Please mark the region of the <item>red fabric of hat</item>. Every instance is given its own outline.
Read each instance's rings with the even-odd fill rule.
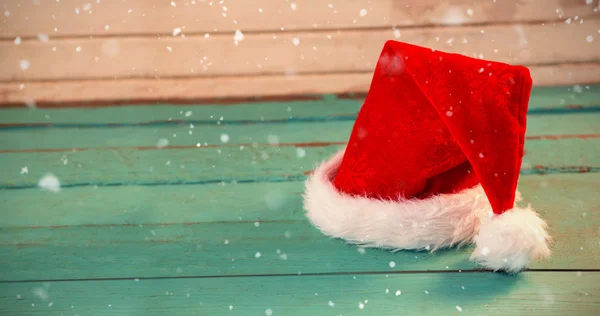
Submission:
[[[433,249],[475,241],[476,247],[472,259],[494,270],[518,271],[524,268],[530,260],[549,256],[547,225],[530,207],[520,208],[515,206],[516,189],[522,160],[526,126],[526,116],[532,83],[528,68],[467,57],[389,40],[384,47],[376,67],[370,89],[358,116],[346,147],[335,156],[320,165],[306,182],[305,205],[309,219],[326,234],[366,246],[400,249]]]

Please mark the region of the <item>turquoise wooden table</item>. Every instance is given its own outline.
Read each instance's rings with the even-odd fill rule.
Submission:
[[[531,97],[525,153],[519,189],[549,223],[554,240],[552,257],[515,276],[483,271],[468,260],[472,248],[451,249],[435,253],[360,249],[322,235],[304,218],[301,199],[306,172],[340,148],[347,139],[362,101],[358,98],[327,96],[300,101],[186,105],[146,105],[23,109],[7,108],[0,110],[0,315],[471,315],[600,315],[600,178],[600,86],[535,88]]]

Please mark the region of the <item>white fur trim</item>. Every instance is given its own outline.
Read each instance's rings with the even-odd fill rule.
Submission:
[[[504,270],[508,272],[517,272],[525,268],[530,260],[543,258],[549,256],[550,252],[548,245],[550,238],[546,230],[546,223],[530,208],[514,208],[500,215],[493,215],[492,208],[480,184],[456,194],[440,195],[425,199],[399,199],[395,201],[387,201],[359,196],[351,196],[336,190],[331,181],[338,169],[344,154],[343,148],[329,160],[322,163],[307,180],[305,184],[304,207],[310,222],[328,236],[343,239],[348,242],[366,247],[374,247],[398,250],[409,249],[434,251],[439,248],[475,242],[476,247],[471,259],[492,270]],[[518,202],[522,199],[518,190],[515,197]]]
[[[529,205],[527,208],[516,207],[500,215],[495,215],[488,220],[484,220],[475,239],[476,248],[472,255],[471,259],[494,271],[501,270],[511,273],[515,273],[525,269],[530,261],[547,258],[550,254],[549,243],[551,239],[546,230],[547,225]]]
[[[491,207],[483,190],[480,185],[456,194],[441,195],[425,199],[399,199],[395,201],[387,201],[358,196],[350,196],[336,190],[331,181],[338,169],[344,154],[344,148],[329,160],[321,164],[308,179],[305,184],[304,207],[311,222],[327,236],[344,239],[348,242],[368,247],[375,247],[398,250],[405,249],[424,249],[433,251],[439,248],[471,242],[477,233],[481,218],[486,218],[491,211]]]

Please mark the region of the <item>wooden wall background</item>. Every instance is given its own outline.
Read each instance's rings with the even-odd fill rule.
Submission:
[[[428,0],[176,0],[2,0],[3,13],[0,28],[0,102],[3,106],[44,105],[85,101],[94,102],[198,101],[204,99],[268,97],[331,93],[362,93],[368,90],[372,71],[384,41],[394,39],[482,58],[530,66],[536,85],[600,83],[600,5],[598,0],[448,0],[444,1]]]

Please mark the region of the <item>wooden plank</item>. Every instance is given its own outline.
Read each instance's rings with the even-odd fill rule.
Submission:
[[[197,124],[202,121],[218,120],[223,117],[224,122],[239,121],[268,121],[335,117],[352,116],[357,114],[364,100],[362,96],[353,97],[329,95],[320,95],[308,100],[302,100],[239,102],[224,105],[216,103],[168,104],[163,103],[153,104],[138,104],[134,106],[127,104],[116,106],[99,107],[93,109],[76,107],[87,107],[84,103],[73,104],[71,108],[40,108],[34,111],[22,108],[0,108],[0,129],[9,126],[29,124],[34,125],[59,124],[63,126],[67,124],[134,124],[189,123]],[[600,105],[600,85],[581,85],[577,86],[533,86],[529,103],[529,115],[536,115],[546,110],[559,112],[564,111],[592,111]]]
[[[362,275],[247,277],[233,278],[144,280],[94,281],[82,281],[18,283],[0,283],[0,312],[4,315],[112,315],[117,314],[132,315],[270,315],[357,315],[368,313],[375,315],[398,315],[399,310],[408,315],[558,315],[597,315],[600,311],[597,285],[600,280],[600,272],[576,272],[530,272],[515,276],[485,273],[390,274]]]
[[[600,278],[599,272],[568,273],[530,272],[514,277],[488,273],[399,274],[315,276],[290,277],[282,276],[265,278],[249,277],[226,279],[188,279],[104,281],[0,284],[0,311],[5,315],[57,315],[78,313],[82,315],[89,314],[163,315],[172,313],[179,315],[308,315],[325,315],[332,314],[355,315],[367,312],[377,315],[398,315],[398,309],[409,315],[507,315],[596,315],[600,310],[596,285]],[[31,289],[48,296],[35,295]]]
[[[275,146],[264,144],[242,148],[238,146],[202,147],[195,147],[173,150],[141,150],[133,148],[127,148],[103,150],[87,150],[71,152],[23,152],[0,155],[0,174],[5,175],[0,181],[0,188],[35,188],[46,172],[53,172],[58,176],[62,187],[83,186],[183,184],[214,183],[218,182],[281,181],[288,179],[296,179],[312,169],[317,162],[325,160],[339,150],[343,145],[332,145],[328,142],[319,144],[282,144]],[[533,174],[549,172],[579,172],[600,170],[600,134],[597,138],[585,139],[578,138],[533,140],[526,142],[525,148],[526,154],[523,161],[522,174]],[[28,173],[22,174],[22,168],[26,166]]]
[[[439,25],[547,21],[579,17],[586,19],[595,15],[596,4],[573,0],[534,0],[486,2],[475,2],[468,0],[453,0],[442,3],[433,0],[421,1],[406,1],[380,0],[376,2],[364,0],[333,0],[326,2],[315,0],[296,0],[294,9],[289,1],[256,0],[250,5],[244,0],[229,0],[221,4],[217,1],[174,1],[175,7],[169,1],[153,0],[103,1],[91,1],[87,3],[75,0],[6,3],[4,9],[10,13],[0,23],[2,38],[35,37],[40,33],[56,36],[67,36],[149,34],[172,34],[174,27],[184,27],[184,33],[232,33],[237,29],[252,32],[290,30],[353,28],[362,27],[377,27]],[[361,16],[362,9],[366,9],[366,15]]]
[[[207,145],[221,145],[225,139],[228,146],[238,147],[242,145],[248,147],[255,143],[302,143],[346,141],[351,131],[355,117],[339,117],[335,119],[328,118],[309,121],[275,122],[267,124],[260,121],[246,124],[213,124],[203,124],[192,127],[188,124],[168,124],[144,127],[136,126],[127,126],[116,128],[107,128],[108,126],[78,128],[18,129],[3,130],[0,134],[0,153],[19,151],[57,151],[68,152],[91,148],[135,147],[141,149],[157,149],[161,142],[169,141],[167,148],[182,146],[194,147],[201,142],[201,147]],[[528,118],[527,136],[531,138],[539,138],[545,135],[551,135],[555,137],[571,136],[586,134],[600,134],[600,127],[597,123],[600,118],[600,113],[587,113],[564,115],[533,115]]]
[[[151,38],[137,37],[59,39],[47,42],[41,42],[36,40],[24,41],[16,47],[12,42],[0,42],[0,69],[6,70],[0,73],[0,81],[105,79],[124,78],[200,77],[213,76],[321,74],[325,73],[370,72],[374,67],[384,42],[395,38],[393,30],[380,30],[361,29],[334,32],[284,33],[276,35],[268,34],[249,34],[236,46],[231,35],[213,36],[209,38],[198,35],[174,38],[170,37]],[[520,25],[489,25],[478,27],[413,28],[403,31],[400,40],[436,49],[505,62],[530,65],[587,62],[597,62],[600,58],[600,41],[586,42],[586,37],[597,32],[600,27],[600,19],[591,19],[585,23],[545,25],[530,24]],[[298,46],[293,44],[294,38],[299,38],[301,42]],[[552,38],[545,35],[552,30]],[[352,56],[352,58],[340,58],[340,56]]]
[[[60,194],[29,190],[0,192],[10,218],[18,218],[25,226],[0,228],[0,281],[17,280],[203,276],[354,272],[448,270],[469,270],[476,266],[468,260],[473,248],[451,249],[432,254],[408,251],[393,252],[368,248],[364,254],[342,241],[324,236],[305,219],[301,207],[302,181],[272,184],[253,184],[189,186],[76,188],[66,190]],[[533,263],[531,269],[598,269],[600,260],[600,217],[592,215],[597,208],[596,189],[600,184],[596,174],[523,176],[519,186],[525,199],[537,209],[548,223],[554,240],[553,255],[549,260]],[[22,203],[24,191],[28,191],[29,202]],[[387,266],[390,261],[396,262],[394,269]],[[38,223],[44,226],[28,227]]]
[[[41,107],[93,107],[99,104],[106,105],[152,102],[214,102],[215,99],[232,100],[243,98],[268,97],[278,97],[331,94],[364,93],[368,91],[372,77],[371,71],[362,73],[330,74],[286,76],[241,76],[220,78],[148,79],[94,80],[36,82],[0,82],[0,107],[21,107],[25,105]],[[535,66],[529,66],[535,86],[546,86],[588,84],[600,84],[600,63],[582,63]]]

